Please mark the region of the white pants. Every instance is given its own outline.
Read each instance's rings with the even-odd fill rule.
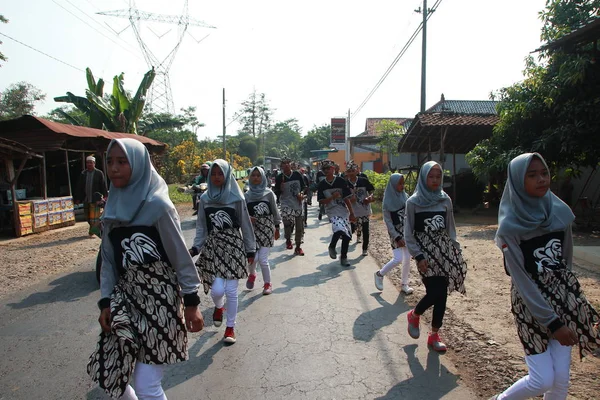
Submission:
[[[225,304],[225,296],[226,298],[226,310],[227,318],[226,327],[234,327],[235,325],[238,307],[238,284],[239,280],[235,279],[236,280],[225,279],[216,277],[211,287],[211,296],[217,308],[223,308]]]
[[[129,384],[124,393],[120,398],[122,400],[168,400],[163,390],[161,383],[164,373],[164,365],[152,365],[139,362],[136,362],[133,375],[133,384],[135,387],[135,391]]]
[[[384,265],[380,271],[379,271],[381,275],[385,275],[392,269],[402,263],[402,284],[407,285],[409,284],[410,264],[410,255],[406,246],[394,249],[393,250],[393,258],[388,263]]]
[[[264,283],[271,283],[271,274],[270,267],[268,259],[271,249],[268,247],[260,247],[256,253],[255,262],[249,266],[249,270],[250,274],[256,274],[256,268],[257,264],[260,264],[263,279]]]
[[[548,345],[547,351],[543,353],[524,357],[529,370],[529,375],[522,378],[505,391],[499,395],[498,400],[516,400],[527,399],[544,394],[543,400],[565,400],[568,394],[571,356],[572,346],[562,346],[557,340],[551,339]]]

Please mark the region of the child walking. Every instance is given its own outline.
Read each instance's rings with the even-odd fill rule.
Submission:
[[[295,255],[304,256],[304,253],[301,247],[304,233],[303,204],[304,194],[306,187],[302,175],[297,171],[292,169],[292,160],[284,156],[281,161],[280,166],[282,172],[277,175],[274,190],[280,202],[281,208],[281,214],[283,221],[287,250],[293,248],[291,236],[293,231],[295,231]]]
[[[600,317],[585,297],[576,276],[572,273],[573,241],[571,227],[575,217],[568,205],[550,191],[550,173],[544,159],[537,153],[525,153],[514,158],[508,165],[508,179],[500,202],[496,243],[503,252],[505,271],[511,278],[511,304],[519,338],[524,348],[525,358],[529,373],[493,399],[526,399],[542,395],[547,399],[558,400],[567,398],[569,381],[572,346],[579,346],[580,359],[600,347],[600,334],[597,327]]]
[[[404,231],[404,239],[409,252],[415,259],[427,293],[419,302],[415,308],[408,313],[408,333],[413,338],[419,338],[420,334],[419,324],[421,315],[433,305],[433,313],[431,327],[427,343],[434,351],[443,352],[447,350],[439,335],[446,309],[447,294],[455,290],[465,295],[464,282],[467,270],[467,266],[463,259],[459,244],[456,240],[456,232],[451,198],[442,190],[443,174],[441,166],[436,161],[430,161],[421,166],[416,190],[406,203],[406,211]]]
[[[371,213],[371,204],[374,200],[373,195],[374,187],[367,178],[358,177],[359,168],[357,164],[351,160],[347,162],[345,176],[349,187],[353,195],[352,200],[352,207],[356,218],[356,222],[352,224],[353,232],[357,232],[357,238],[360,237],[361,232],[364,239],[362,242],[362,256],[368,256],[370,226],[369,225]]]
[[[187,331],[196,332],[203,328],[204,321],[198,309],[200,279],[188,252],[180,228],[179,217],[168,195],[168,187],[151,164],[149,153],[142,143],[133,139],[114,139],[109,144],[107,154],[108,176],[111,182],[110,193],[102,219],[104,224],[102,241],[101,300],[97,303],[101,311],[99,320],[102,330],[98,344],[87,366],[87,373],[112,397],[129,400],[140,399],[166,399],[161,383],[165,365],[188,360]],[[136,391],[129,385],[131,381]]]
[[[271,274],[270,267],[268,259],[271,247],[274,245],[274,240],[278,240],[280,236],[279,228],[281,221],[281,217],[278,210],[274,193],[270,190],[264,170],[260,167],[254,167],[251,171],[249,179],[249,191],[245,193],[245,198],[250,216],[253,224],[257,250],[256,254],[255,261],[249,265],[249,275],[246,284],[246,289],[253,289],[256,278],[256,264],[260,264],[264,284],[263,289],[263,295],[268,295],[272,293]]]
[[[412,294],[414,290],[409,286],[410,264],[410,255],[404,239],[404,224],[407,195],[404,189],[405,179],[403,175],[399,173],[394,173],[390,177],[385,190],[383,200],[383,218],[389,234],[393,251],[393,258],[378,271],[374,275],[375,285],[378,290],[383,291],[383,277],[392,269],[402,263],[402,282],[401,291],[406,294]]]
[[[246,265],[253,263],[256,249],[254,232],[243,193],[233,176],[230,165],[225,160],[217,159],[211,164],[207,191],[201,196],[197,214],[196,235],[193,246],[189,251],[192,256],[199,255],[196,265],[206,293],[210,290],[215,306],[213,314],[214,325],[218,327],[222,324],[226,298],[227,321],[223,341],[228,344],[236,343],[236,336],[234,330],[238,306],[238,280],[248,277]]]
[[[334,175],[334,163],[330,160],[322,160],[322,169],[326,176],[318,185],[318,190],[317,201],[325,206],[325,210],[331,223],[333,234],[329,247],[329,252],[330,258],[337,259],[336,245],[340,238],[342,239],[341,254],[340,262],[342,266],[350,266],[347,257],[348,250],[352,235],[350,222],[356,222],[350,198],[352,194],[345,180]]]

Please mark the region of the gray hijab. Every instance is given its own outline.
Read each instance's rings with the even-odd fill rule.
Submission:
[[[538,229],[542,233],[546,233],[563,230],[574,221],[575,217],[571,209],[550,190],[542,197],[532,197],[526,193],[524,183],[527,170],[533,158],[538,157],[547,169],[547,164],[541,155],[537,153],[524,153],[511,160],[508,167],[508,177],[499,206],[498,223],[498,228],[496,236],[496,243],[499,243],[498,236],[519,236]]]
[[[396,188],[397,184],[404,176],[399,173],[395,173],[390,176],[386,187],[383,198],[383,211],[393,212],[398,210],[404,207],[408,196],[404,190],[402,192],[398,192]]]
[[[168,187],[164,180],[157,172],[151,162],[149,152],[142,143],[134,139],[112,139],[106,152],[110,155],[111,148],[116,145],[122,148],[128,160],[131,170],[131,175],[128,185],[122,188],[116,188],[111,183],[107,202],[102,216],[102,220],[124,222],[130,225],[140,225],[149,226],[156,222],[166,210],[174,208],[168,193]]]
[[[252,168],[248,177],[248,181],[249,189],[245,196],[247,200],[252,201],[258,201],[261,199],[271,191],[268,185],[268,180],[264,171],[263,168],[257,166]],[[250,175],[255,171],[258,170],[261,175],[262,179],[260,185],[255,185],[251,183],[250,179]]]
[[[450,198],[442,189],[443,179],[443,170],[438,162],[430,161],[421,166],[416,189],[409,199],[412,203],[421,207],[430,207]],[[438,166],[442,172],[442,181],[438,189],[432,192],[427,186],[427,177],[429,173],[434,166]]]
[[[232,173],[232,169],[229,163],[222,159],[215,159],[210,168],[208,178],[208,187],[206,192],[201,197],[201,201],[206,204],[215,204],[228,205],[244,199],[244,195]],[[210,178],[215,167],[218,166],[223,172],[225,180],[221,187],[217,187],[213,185]]]

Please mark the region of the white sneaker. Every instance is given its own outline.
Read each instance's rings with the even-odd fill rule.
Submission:
[[[379,276],[378,271],[374,273],[375,288],[376,287],[379,291],[383,291],[383,276]]]
[[[367,250],[363,250],[362,255],[363,256],[368,256],[368,251]]]
[[[413,287],[412,289],[408,284],[403,284],[401,287],[401,291],[406,294],[412,294],[414,291]]]

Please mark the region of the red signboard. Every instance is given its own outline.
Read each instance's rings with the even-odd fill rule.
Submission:
[[[331,118],[331,143],[336,144],[345,143],[346,137],[346,118]]]

